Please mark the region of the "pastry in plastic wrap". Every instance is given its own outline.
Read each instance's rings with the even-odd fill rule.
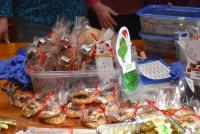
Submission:
[[[118,105],[114,104],[110,106],[108,106],[107,111],[109,111],[109,113],[108,117],[107,117],[110,123],[117,123],[131,121],[136,119],[134,119],[135,117],[134,112],[134,108],[133,104],[132,104],[128,101],[126,102],[124,102]]]
[[[51,99],[49,101],[48,99],[47,105],[44,110],[42,110],[38,116],[41,120],[42,119],[50,118],[57,115],[61,113],[61,109],[59,104],[56,102],[54,101],[56,100]]]
[[[65,119],[66,115],[64,113],[60,113],[60,114],[47,118],[43,119],[41,119],[41,121],[47,124],[54,125],[60,124],[65,121]]]
[[[45,106],[38,116],[41,121],[47,124],[56,124],[54,125],[62,123],[65,119],[66,115],[63,113],[62,113],[60,104],[59,103],[57,96],[52,94],[52,95],[50,94],[45,97],[45,100],[43,100],[45,104],[44,104]]]
[[[82,110],[82,113],[80,117],[81,123],[85,126],[89,128],[96,128],[101,125],[107,124],[107,120],[105,115],[105,111],[102,108],[102,106],[89,106],[87,107],[86,105],[86,108],[80,110]]]
[[[81,113],[80,108],[78,105],[74,104],[71,102],[69,102],[64,108],[64,110],[63,110],[67,117],[68,118],[72,119],[76,119],[80,117]]]
[[[94,93],[87,92],[83,90],[79,90],[74,92],[73,91],[72,98],[72,102],[78,105],[90,104],[95,100],[93,94]],[[95,89],[94,90],[95,92]]]
[[[32,98],[34,96],[30,93],[22,92],[18,93],[14,96],[14,106],[21,108],[28,102],[28,100]]]
[[[77,70],[81,67],[82,59],[81,55],[74,49],[76,48],[70,47],[72,48],[67,48],[63,47],[58,53],[58,57],[57,66],[58,69],[56,69],[61,71],[72,70]]]
[[[21,113],[23,117],[25,117],[29,118],[37,114],[42,110],[42,106],[40,105],[42,105],[40,101],[38,100],[34,100],[30,102],[29,102],[25,105],[24,106]]]
[[[94,36],[99,37],[100,31],[100,30],[93,28],[89,26],[88,26],[83,30],[81,31],[78,37],[78,43],[79,45],[88,44],[95,43],[96,41],[92,36],[91,34],[96,35]]]

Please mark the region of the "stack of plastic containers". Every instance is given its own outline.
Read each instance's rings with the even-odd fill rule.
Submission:
[[[200,22],[200,8],[185,7],[169,6],[153,5],[149,5],[151,6],[147,6],[142,9],[140,9],[137,13],[140,17],[142,30],[140,34],[144,41],[144,50],[149,54],[157,55],[163,57],[175,57],[176,55],[176,51],[174,33],[180,31],[184,31],[186,30],[188,26],[192,25],[193,26],[197,26]]]

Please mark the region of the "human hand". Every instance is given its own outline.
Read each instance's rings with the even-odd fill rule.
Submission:
[[[174,5],[170,2],[168,2],[167,5],[172,6]]]
[[[112,16],[116,16],[119,14],[117,13],[109,7],[105,5],[100,2],[98,2],[92,6],[92,8],[96,14],[98,19],[100,23],[103,28],[110,28],[114,29],[114,28],[117,24],[115,20],[114,20]]]
[[[10,43],[8,33],[8,21],[7,17],[0,17],[0,41],[3,41],[7,43]]]

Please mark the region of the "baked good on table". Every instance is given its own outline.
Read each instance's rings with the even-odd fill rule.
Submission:
[[[82,116],[81,114],[81,123],[85,126],[89,128],[97,128],[98,126],[107,124],[107,121],[105,116],[102,110],[100,108],[98,109],[88,109],[90,110],[85,113],[84,112]]]
[[[42,109],[41,102],[38,100],[34,100],[30,102],[29,102],[25,105],[24,106],[22,109],[22,112],[21,113],[23,117],[25,117],[29,118],[39,113]]]
[[[39,118],[44,119],[52,117],[57,115],[61,113],[61,107],[60,109],[59,105],[55,105],[57,104],[49,106],[48,106],[45,108],[46,109],[41,112],[40,113],[38,116]]]
[[[17,92],[14,96],[14,106],[21,108],[28,102],[28,100],[32,98],[33,96],[31,93],[27,92]]]
[[[79,90],[74,92],[73,92],[72,96],[72,100],[70,100],[74,103],[78,105],[91,104],[94,97],[95,96],[90,95],[92,94],[83,90]]]
[[[89,26],[87,27],[83,30],[81,31],[78,37],[78,44],[80,45],[87,44],[91,44],[96,42],[95,38],[90,34],[96,35],[94,36],[98,38],[100,34],[100,30],[93,28]]]
[[[60,124],[65,121],[66,114],[65,116],[65,114],[61,112],[62,113],[60,113],[57,115],[47,118],[40,119],[43,123],[52,125],[56,125]]]
[[[66,115],[67,118],[74,119],[78,119],[79,118],[81,114],[80,107],[79,105],[72,103],[74,102],[69,102],[68,104],[63,107],[63,111]]]
[[[75,48],[67,48],[63,47],[58,53],[57,64],[57,70],[61,71],[72,70],[76,70],[80,68],[82,63],[82,59],[81,54],[78,53],[76,49],[75,51]]]

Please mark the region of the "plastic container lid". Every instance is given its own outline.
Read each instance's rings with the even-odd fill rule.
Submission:
[[[183,20],[188,19],[196,20],[200,20],[200,8],[188,7],[173,6],[159,5],[150,5],[148,6],[147,6],[137,11],[137,15],[145,17],[152,17],[167,18]]]
[[[175,41],[175,37],[173,36],[168,36],[160,35],[156,35],[146,34],[142,32],[139,33],[139,34],[143,39],[147,39],[160,40],[171,41]]]

